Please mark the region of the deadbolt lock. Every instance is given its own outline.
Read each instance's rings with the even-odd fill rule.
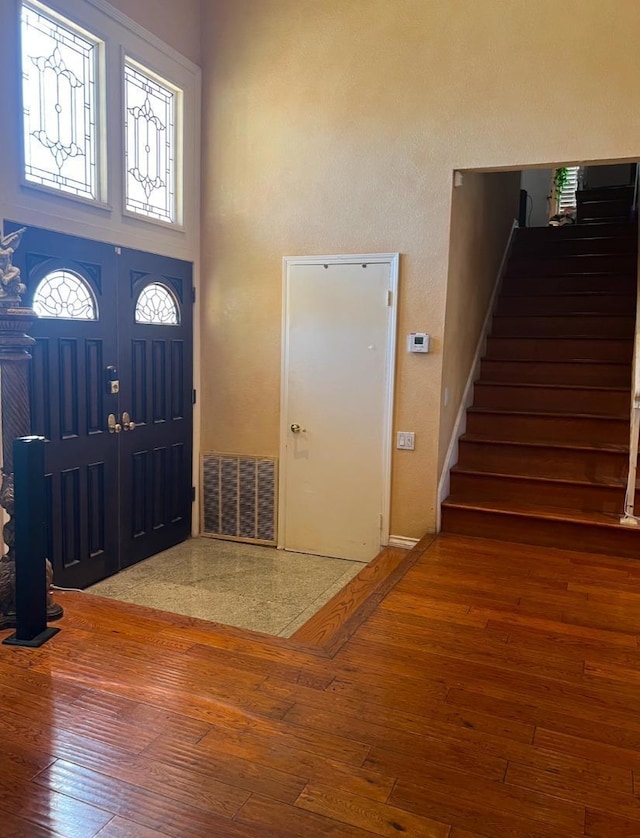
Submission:
[[[117,368],[112,365],[106,367],[105,374],[106,378],[107,394],[112,395],[118,394],[120,389],[120,385]]]

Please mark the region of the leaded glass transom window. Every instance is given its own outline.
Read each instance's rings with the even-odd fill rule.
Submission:
[[[96,71],[100,41],[63,19],[48,15],[38,6],[22,5],[22,59],[25,179],[30,182],[89,199],[98,199],[97,133],[96,116]]]
[[[127,210],[154,219],[172,223],[176,222],[176,122],[179,93],[177,89],[153,76],[139,65],[127,59],[124,66],[125,106],[125,155],[126,185],[125,206]]]
[[[163,285],[159,283],[151,283],[145,287],[139,295],[135,310],[135,322],[140,324],[179,325],[179,316],[177,304],[171,292]]]
[[[78,275],[68,270],[55,270],[44,277],[35,290],[33,302],[33,308],[40,317],[51,318],[83,320],[98,320],[97,306],[92,292],[86,281]]]

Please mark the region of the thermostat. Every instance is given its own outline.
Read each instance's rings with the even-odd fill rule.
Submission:
[[[411,353],[428,353],[430,350],[430,335],[423,333],[409,333],[407,340],[407,351]]]

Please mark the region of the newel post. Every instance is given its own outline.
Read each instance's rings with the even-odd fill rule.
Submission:
[[[0,558],[0,628],[16,627],[15,600],[15,548],[13,440],[30,434],[29,363],[31,359],[30,349],[35,342],[28,334],[37,316],[32,309],[21,306],[21,295],[26,289],[20,278],[20,270],[12,264],[12,257],[20,242],[24,228],[0,239],[0,414],[2,425],[2,466],[0,490],[0,504],[10,516],[3,529],[3,537],[8,552]],[[47,595],[47,619],[52,620],[62,616],[63,610],[53,599],[50,591],[53,575],[51,564],[47,558],[46,563]]]

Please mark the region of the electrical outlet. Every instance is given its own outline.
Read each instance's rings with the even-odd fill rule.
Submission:
[[[415,446],[415,432],[397,432],[397,448],[405,450],[414,450]]]

